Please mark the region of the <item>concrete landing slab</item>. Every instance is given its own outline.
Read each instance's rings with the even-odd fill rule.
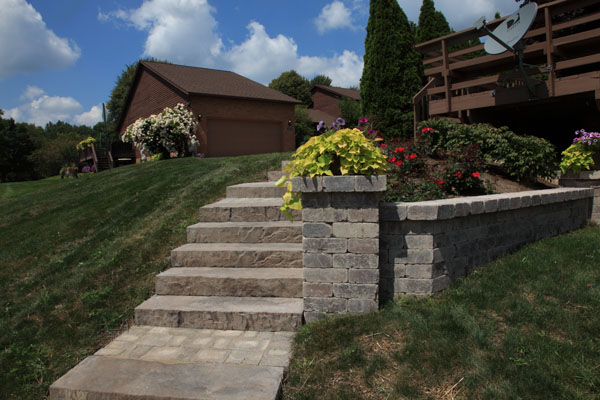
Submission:
[[[168,364],[163,362],[113,358],[101,356],[92,356],[87,358],[53,384],[50,388],[49,400],[131,400],[135,399],[204,400],[275,400],[279,394],[283,375],[283,368],[277,367],[250,366],[196,363],[186,364]]]

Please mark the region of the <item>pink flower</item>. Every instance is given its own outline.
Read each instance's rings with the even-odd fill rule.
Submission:
[[[360,118],[359,123],[368,123],[368,119],[363,117],[364,118]]]
[[[422,134],[433,131],[433,128],[429,128],[429,127],[427,128],[423,128],[421,132]]]

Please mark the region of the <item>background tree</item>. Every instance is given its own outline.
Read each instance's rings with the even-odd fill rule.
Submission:
[[[364,67],[361,82],[361,101],[364,116],[375,115],[380,124],[376,127],[387,136],[411,136],[413,127],[412,98],[422,86],[420,71],[421,56],[414,48],[414,38],[408,19],[398,4],[396,0],[370,0],[370,14],[365,45]]]
[[[332,82],[332,79],[325,75],[320,74],[316,76],[310,81],[310,85],[311,87],[315,85],[331,86]]]
[[[269,83],[269,87],[279,91],[287,95],[300,101],[304,104],[308,106],[311,104],[311,97],[310,93],[311,85],[307,79],[298,74],[295,70],[292,70],[282,73],[279,77],[274,79]]]
[[[62,167],[73,164],[77,165],[79,161],[79,155],[76,146],[84,137],[80,136],[76,131],[60,133],[54,138],[48,140],[39,148],[34,151],[29,157],[33,164],[37,176],[42,177],[47,177],[57,175]]]
[[[423,0],[420,12],[417,30],[416,33],[416,43],[421,43],[446,35],[451,33],[452,31],[444,15],[439,11],[435,11],[434,0]]]
[[[35,179],[36,177],[32,162],[28,158],[31,153],[36,149],[35,137],[39,134],[41,129],[29,124],[21,123],[16,123],[12,118],[8,119],[3,119],[0,111],[0,182],[18,181]]]
[[[295,105],[295,131],[296,147],[300,146],[310,139],[313,136],[317,134],[315,125],[309,116],[306,106],[302,105]]]
[[[343,97],[338,103],[341,113],[341,117],[346,121],[346,126],[351,128],[357,126],[358,122],[361,117],[361,107],[360,102],[354,100],[347,97]]]
[[[108,130],[111,134],[115,132],[117,125],[126,103],[127,97],[133,83],[133,82],[139,61],[134,63],[127,65],[118,77],[115,85],[111,92],[109,101],[106,103],[107,113],[107,120]]]

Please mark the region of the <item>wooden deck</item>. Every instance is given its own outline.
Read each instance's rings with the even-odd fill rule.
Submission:
[[[492,107],[543,104],[549,99],[578,96],[590,100],[595,100],[597,109],[600,110],[600,2],[596,0],[558,0],[554,1],[538,1],[539,9],[535,22],[525,37],[524,61],[531,66],[526,69],[530,80],[535,84],[535,96],[531,96],[523,79],[516,69],[517,61],[515,54],[508,52],[497,55],[485,54],[482,43],[467,47],[466,43],[485,36],[485,32],[471,28],[417,45],[417,49],[424,55],[424,70],[429,83],[415,98],[415,122],[432,117],[452,117],[468,123],[474,111]],[[497,27],[505,18],[488,22],[489,29]]]

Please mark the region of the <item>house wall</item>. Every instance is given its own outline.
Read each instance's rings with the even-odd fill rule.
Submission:
[[[152,73],[145,69],[142,72],[126,112],[123,124],[120,133],[124,133],[128,126],[141,117],[147,117],[153,114],[158,114],[167,107],[173,107],[180,103],[188,104],[188,101],[183,94],[173,87],[160,80]]]
[[[201,115],[197,136],[200,142],[200,151],[209,156],[220,156],[224,154],[210,154],[208,140],[210,134],[209,125],[222,127],[229,126],[238,126],[239,128],[222,132],[227,135],[227,139],[219,138],[220,141],[227,141],[233,155],[291,151],[295,150],[294,115],[294,104],[288,103],[219,97],[196,95],[192,95],[191,102],[192,109],[197,116]],[[259,132],[262,124],[265,128],[265,136],[258,134],[259,139],[270,141],[261,146],[256,144],[248,147],[248,138],[243,136],[252,132]],[[269,132],[273,132],[273,124],[278,125],[280,134],[277,146],[273,145]],[[244,132],[244,122],[250,127]],[[223,123],[208,123],[217,120]],[[292,125],[287,125],[290,120]]]
[[[341,116],[341,112],[339,106],[339,98],[336,96],[319,88],[315,88],[312,94],[313,108],[314,109],[320,110],[336,118]]]
[[[453,279],[465,276],[470,269],[483,265],[528,243],[583,227],[590,219],[593,209],[594,189],[581,189],[562,188],[556,189],[412,203],[384,203],[380,205],[380,254],[379,258],[380,278],[380,299],[384,301],[403,295],[427,296],[445,289]]]

